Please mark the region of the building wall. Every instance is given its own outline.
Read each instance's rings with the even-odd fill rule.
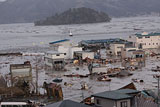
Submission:
[[[134,36],[132,36],[127,40],[130,41],[138,43],[135,45],[138,46],[140,44],[144,45],[142,47],[143,49],[154,48],[158,48],[160,45],[160,36],[144,36],[140,37]]]
[[[78,51],[82,51],[82,47],[71,47],[73,46],[69,47],[59,46],[58,51],[58,52],[62,53],[66,53],[65,59],[73,59],[74,52]]]
[[[108,67],[94,67],[96,68],[92,68],[92,73],[97,73],[97,74],[105,72],[103,73],[105,73],[109,72],[107,71]]]
[[[98,107],[114,107],[115,106],[116,107],[116,101],[111,100],[107,99],[106,99],[95,97],[94,100],[95,106]],[[101,101],[100,102],[100,104],[97,104],[97,100]]]
[[[46,53],[45,57],[53,59],[61,59],[65,58],[66,54],[65,56],[65,53],[55,53],[57,54],[53,53],[54,54],[50,53]]]
[[[123,44],[110,44],[110,50],[107,51],[107,52],[109,55],[111,51],[112,52],[111,55],[118,55],[117,51],[118,52],[121,52],[121,49],[125,47],[125,45]]]
[[[133,54],[134,51],[129,51],[131,50],[135,50],[135,51],[139,49],[137,48],[123,48],[121,51],[121,53],[122,59],[127,58],[132,58],[136,55]]]
[[[88,57],[88,58],[93,59],[94,59],[94,52],[83,52],[82,55],[82,59],[84,59]]]
[[[126,101],[127,103],[127,107],[131,107],[131,100],[130,99],[126,99],[126,100],[121,100],[117,101],[117,107],[121,107],[121,102],[125,102]]]
[[[71,59],[73,59],[74,55],[74,52],[81,51],[82,51],[82,47],[74,47],[70,48],[70,54],[69,52],[70,58]]]
[[[13,78],[14,77],[25,77],[30,76],[30,68],[25,68],[21,69],[13,69],[11,70]]]

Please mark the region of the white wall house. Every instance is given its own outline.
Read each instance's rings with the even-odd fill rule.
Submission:
[[[136,34],[132,36],[129,36],[128,41],[134,42],[137,47],[144,49],[155,48],[159,48],[160,46],[160,33],[149,33],[145,32],[141,34]]]
[[[76,51],[78,52],[74,52],[74,57],[78,57],[76,58],[83,60],[87,58],[92,59],[94,59],[94,52],[90,52],[82,51]]]
[[[115,43],[117,44],[110,44],[110,48],[111,49],[107,50],[107,54],[112,55],[117,55],[115,56],[120,55],[121,55],[121,49],[125,47],[125,44],[121,44]]]
[[[44,59],[46,67],[48,68],[48,67],[53,70],[60,70],[64,68],[64,63],[65,65],[64,60],[66,56],[66,53],[62,53],[51,51],[50,51],[46,53]]]
[[[49,43],[52,50],[55,51],[59,52],[60,53],[66,53],[65,58],[66,59],[73,59],[74,52],[81,51],[82,51],[82,47],[74,46],[72,45],[69,39],[66,39],[62,40],[56,41]]]

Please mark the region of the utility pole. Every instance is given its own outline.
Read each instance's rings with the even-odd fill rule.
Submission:
[[[158,77],[158,89],[157,102],[157,107],[159,107],[159,84],[160,76],[156,76]]]
[[[37,68],[38,60],[36,55],[36,68],[35,66],[36,74],[36,93],[38,96],[38,66]]]
[[[160,79],[160,75],[155,75],[155,79],[156,78],[158,82],[158,86],[157,95],[157,107],[159,107],[159,91],[160,85],[159,87]]]

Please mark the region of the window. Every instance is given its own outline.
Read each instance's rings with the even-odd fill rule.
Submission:
[[[128,107],[127,101],[123,101],[122,100],[121,105],[120,107]]]
[[[96,100],[97,105],[101,105],[101,103],[99,99]]]
[[[153,44],[154,46],[154,43]]]
[[[60,54],[56,54],[56,56],[60,56]]]
[[[139,37],[138,38],[138,39],[142,39],[144,37],[141,36]]]
[[[157,43],[156,43],[157,45],[159,44]]]
[[[146,36],[145,38],[150,38],[150,36]]]
[[[66,53],[63,54],[66,55]]]
[[[150,46],[150,43],[149,44]]]

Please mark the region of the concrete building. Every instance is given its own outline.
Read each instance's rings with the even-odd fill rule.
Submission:
[[[78,51],[82,51],[82,47],[74,46],[71,44],[69,39],[63,39],[65,40],[61,40],[53,42],[50,43],[50,46],[53,51],[56,51],[60,53],[66,53],[65,58],[66,59],[73,59],[74,53],[74,52]]]
[[[145,51],[141,50],[140,50],[137,48],[123,48],[122,51],[122,56],[121,54],[122,62],[122,66],[126,67],[135,66],[139,68],[140,67],[144,67],[145,65]]]
[[[74,53],[74,58],[79,60],[83,60],[87,58],[92,59],[94,59],[94,52],[90,52],[82,51],[77,51],[75,52]]]
[[[136,47],[144,49],[157,48],[159,48],[160,46],[160,33],[149,33],[145,32],[141,34],[136,34],[132,36],[129,36],[128,41],[134,42]]]
[[[109,50],[106,51],[108,55],[110,55],[121,56],[121,49],[125,47],[125,44],[115,43],[114,44],[110,44],[110,46]]]
[[[139,93],[139,91],[130,89],[121,89],[119,90],[109,91],[98,93],[91,96],[94,97],[95,106],[98,107],[131,107],[135,104],[134,100],[135,96]]]
[[[66,58],[66,53],[62,53],[51,51],[50,51],[46,53],[44,58],[46,69],[54,70],[58,71],[64,69],[65,61],[64,63],[65,56]]]
[[[18,80],[27,81],[29,82],[32,81],[32,67],[29,61],[25,61],[27,62],[24,62],[24,64],[11,64],[10,66],[11,80],[12,85],[14,85],[14,82]]]

